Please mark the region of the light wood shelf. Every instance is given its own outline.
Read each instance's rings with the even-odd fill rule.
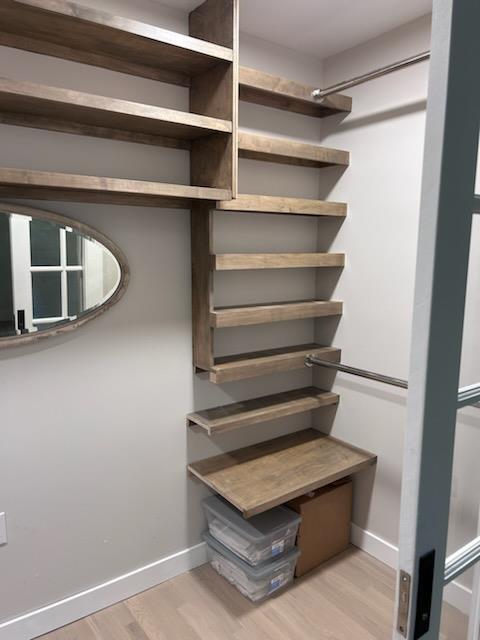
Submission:
[[[187,417],[188,425],[201,427],[211,436],[216,434],[250,426],[288,416],[315,410],[324,407],[338,404],[339,398],[338,394],[312,387],[306,387],[234,403],[191,413]]]
[[[193,202],[199,200],[216,200],[222,192],[226,198],[230,192],[221,189],[135,180],[17,169],[13,168],[0,168],[0,196],[20,198],[45,199],[49,200],[146,206],[161,207],[190,208]]]
[[[347,203],[342,203],[311,199],[284,197],[264,195],[242,194],[238,194],[236,198],[232,200],[216,202],[216,209],[220,211],[230,211],[250,213],[281,214],[291,215],[314,216],[345,217],[347,213]]]
[[[211,266],[213,270],[220,271],[270,269],[303,268],[342,267],[345,265],[345,254],[333,253],[265,253],[259,254],[250,253],[246,254],[216,254],[211,256]]]
[[[4,78],[0,78],[0,122],[10,124],[127,141],[178,148],[190,149],[190,141],[216,133],[232,134],[232,123],[226,120],[185,112],[75,91]]]
[[[233,59],[232,49],[206,40],[177,33],[138,21],[116,16],[67,0],[3,0],[0,4],[0,44],[144,77],[190,87],[191,78],[209,71],[221,63],[231,63]]]
[[[316,87],[300,83],[254,69],[241,66],[239,71],[240,83],[240,100],[310,116],[323,118],[338,113],[350,113],[352,106],[352,98],[339,94],[330,96],[318,102],[312,98],[312,92]]]
[[[238,139],[239,149],[239,157],[276,163],[310,167],[345,166],[349,165],[349,155],[347,151],[339,150],[283,138],[260,135],[240,130]]]
[[[333,347],[325,347],[313,343],[272,349],[215,358],[209,372],[210,381],[218,384],[265,375],[305,368],[305,357],[309,354],[314,354],[322,358],[337,362],[340,362],[340,350]]]
[[[247,305],[231,307],[216,307],[210,314],[210,325],[214,328],[220,328],[253,325],[275,322],[314,318],[342,315],[343,303],[336,301],[306,300],[300,301],[251,305]]]
[[[241,511],[246,518],[282,504],[294,498],[356,473],[376,463],[375,455],[311,429],[307,429],[299,432],[240,449],[190,464],[187,469],[195,476]]]

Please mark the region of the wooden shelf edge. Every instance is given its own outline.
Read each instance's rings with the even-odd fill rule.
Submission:
[[[4,0],[0,5],[0,44],[110,69],[122,72],[189,87],[191,76],[205,71],[220,63],[233,63],[233,49],[198,38],[167,30],[157,26],[118,16],[66,0]]]
[[[200,200],[216,200],[220,191],[228,196],[229,191],[221,189],[116,178],[92,176],[10,168],[0,168],[0,195],[8,197],[61,200],[81,202],[124,204],[139,204],[139,206],[169,206],[189,208],[191,201]]]
[[[376,463],[377,459],[376,455],[331,437],[314,429],[307,429],[285,436],[188,464],[188,471],[240,510],[243,514],[247,518],[284,503],[294,498],[356,473]]]
[[[335,94],[321,101],[317,101],[312,98],[312,92],[316,87],[307,84],[303,84],[247,67],[241,66],[239,71],[240,79],[240,100],[265,106],[321,118],[340,113],[350,113],[352,106],[352,99],[342,94]]]
[[[255,270],[298,268],[328,268],[333,267],[340,268],[345,266],[345,254],[337,253],[270,253],[256,254],[252,253],[240,254],[215,254],[211,255],[211,270],[218,271]]]
[[[0,120],[4,123],[99,137],[107,137],[141,143],[189,149],[191,140],[217,133],[232,134],[232,122],[207,116],[119,99],[5,78],[0,78]]]
[[[324,167],[331,166],[348,167],[350,160],[350,152],[292,140],[285,138],[261,135],[247,131],[239,131],[238,141],[239,145],[239,157],[276,163],[310,167]]]
[[[339,400],[338,394],[313,387],[306,387],[243,401],[190,413],[187,417],[187,425],[203,428],[209,436],[262,423],[292,415],[303,413],[338,404]]]
[[[298,301],[264,304],[224,307],[216,307],[210,313],[210,327],[215,328],[220,328],[244,326],[285,321],[335,316],[341,315],[343,311],[343,302],[327,300],[303,300]]]
[[[280,373],[297,369],[305,368],[305,357],[310,354],[315,354],[322,358],[338,362],[340,361],[341,352],[338,348],[322,346],[314,343],[278,348],[215,358],[213,366],[209,370],[209,377],[210,381],[218,384],[265,375]]]
[[[347,212],[347,203],[331,202],[319,200],[276,196],[245,194],[238,194],[234,199],[225,201],[220,201],[215,204],[218,211],[230,211],[234,212],[291,215],[320,216],[337,217],[342,218],[346,216]]]

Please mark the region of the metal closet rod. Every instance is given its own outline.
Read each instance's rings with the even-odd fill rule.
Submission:
[[[322,89],[316,89],[311,93],[313,99],[320,100],[329,96],[365,82],[388,74],[426,60],[430,58],[430,51],[428,50],[418,54],[379,68],[374,70]]]
[[[339,363],[326,360],[311,354],[306,356],[304,364],[308,367],[318,366],[346,373],[404,389],[408,389],[408,381],[403,379],[393,377]],[[458,408],[469,406],[480,409],[480,402],[471,402],[473,396],[478,397],[480,390],[480,385],[471,385],[471,386],[460,389],[458,396]]]
[[[380,374],[366,370],[353,367],[343,364],[321,359],[314,355],[308,355],[305,360],[305,365],[311,367],[314,365],[332,369],[354,375],[360,377],[369,379],[390,385],[406,389],[408,388],[408,382],[405,380]]]

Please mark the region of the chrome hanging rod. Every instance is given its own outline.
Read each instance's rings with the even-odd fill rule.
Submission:
[[[383,383],[392,386],[408,389],[408,381],[403,379],[393,377],[350,366],[344,364],[322,359],[312,354],[306,356],[304,364],[308,367],[318,366],[342,372]],[[465,407],[470,406],[480,409],[480,384],[475,384],[458,389],[458,409]]]
[[[314,355],[308,355],[305,360],[306,366],[311,367],[314,365],[332,369],[346,373],[384,383],[389,385],[407,389],[409,383],[405,380],[384,375],[338,363],[322,359]]]
[[[430,51],[428,50],[423,52],[377,69],[322,89],[315,89],[312,93],[312,99],[321,100],[331,95],[345,90],[368,81],[388,74],[426,60],[430,58]]]

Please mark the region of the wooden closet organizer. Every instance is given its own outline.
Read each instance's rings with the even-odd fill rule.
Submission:
[[[341,301],[315,300],[220,308],[214,306],[213,276],[219,270],[343,267],[345,255],[328,253],[230,254],[214,255],[212,245],[213,211],[226,211],[344,218],[347,204],[318,200],[237,193],[238,157],[307,167],[348,166],[349,152],[301,142],[238,131],[238,99],[319,118],[351,110],[351,98],[336,94],[317,104],[311,97],[312,87],[239,65],[238,0],[207,0],[189,15],[189,36],[86,7],[66,0],[0,0],[0,44],[190,88],[190,111],[186,112],[11,79],[0,79],[0,123],[190,150],[191,184],[186,185],[0,167],[0,197],[9,197],[191,209],[194,365],[197,372],[206,372],[213,383],[222,383],[302,368],[307,353],[338,361],[340,349],[313,343],[218,358],[214,356],[214,329],[298,319],[341,315]],[[374,464],[377,457],[311,429],[189,464],[189,471],[232,503],[248,517]],[[312,386],[189,414],[187,424],[204,429],[209,436],[338,403],[338,395]]]

